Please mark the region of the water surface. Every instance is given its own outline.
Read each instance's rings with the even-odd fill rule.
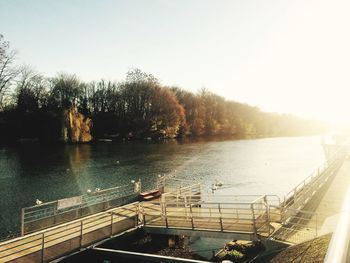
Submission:
[[[36,200],[49,201],[85,193],[87,189],[106,188],[124,184],[141,178],[143,185],[147,186],[159,174],[165,174],[176,171],[176,177],[202,181],[208,188],[216,180],[223,182],[225,187],[216,193],[229,194],[274,194],[282,196],[324,162],[324,156],[319,137],[295,137],[291,138],[273,138],[242,140],[192,141],[179,141],[175,140],[151,142],[101,143],[91,144],[45,146],[38,144],[25,144],[14,147],[0,147],[0,197],[0,237],[19,230],[20,222],[20,208],[34,205]]]

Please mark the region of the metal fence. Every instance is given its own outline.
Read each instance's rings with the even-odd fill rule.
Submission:
[[[88,193],[84,195],[67,198],[45,203],[30,207],[23,208],[21,214],[21,233],[22,235],[34,232],[39,230],[70,221],[115,207],[136,201],[141,189],[140,182],[133,182],[125,185],[97,191]]]
[[[148,227],[157,227],[174,228],[198,230],[204,230],[236,233],[234,232],[246,233],[253,236],[264,235],[269,236],[271,229],[270,228],[269,207],[267,203],[267,196],[260,196],[251,202],[240,202],[228,203],[204,202],[199,200],[184,198],[175,199],[169,198],[166,202],[161,200],[157,201],[145,202],[141,204],[140,211],[143,217],[143,224]]]
[[[326,164],[319,168],[295,187],[287,194],[284,196],[284,200],[281,205],[285,210],[289,208],[302,210],[304,207],[315,194],[317,194],[322,187],[331,181],[331,180],[336,174],[338,170],[342,164],[344,159],[344,154],[339,153],[329,160]]]
[[[0,244],[0,262],[31,262],[35,263],[48,262],[86,247],[136,227],[140,224],[138,219],[139,203],[135,202],[127,205],[116,208],[90,216],[47,229],[31,234],[1,243]]]

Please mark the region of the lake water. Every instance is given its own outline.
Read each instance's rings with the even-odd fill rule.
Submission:
[[[320,137],[294,137],[292,138],[272,138],[241,140],[182,141],[174,140],[154,142],[149,141],[141,142],[110,143],[46,146],[35,144],[25,144],[14,147],[0,147],[0,236],[6,235],[10,232],[18,232],[20,225],[20,208],[35,205],[35,200],[39,199],[45,202],[86,193],[86,189],[107,188],[127,183],[140,178],[145,186],[160,174],[176,172],[176,177],[201,181],[208,187],[217,180],[224,182],[223,189],[216,192],[224,194],[275,194],[281,197],[312,172],[325,161]]]

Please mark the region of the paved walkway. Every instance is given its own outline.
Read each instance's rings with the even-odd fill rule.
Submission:
[[[315,202],[317,206],[315,210],[317,214],[317,221],[319,224],[318,228],[319,230],[319,235],[327,234],[334,231],[339,217],[345,197],[350,186],[350,160],[345,160],[343,164],[334,178],[330,185],[325,191],[322,197],[318,202],[316,200]]]

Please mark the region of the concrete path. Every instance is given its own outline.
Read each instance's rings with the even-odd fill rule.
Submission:
[[[315,210],[317,218],[319,232],[318,235],[326,234],[334,231],[338,220],[339,214],[341,211],[344,200],[347,192],[350,186],[350,160],[346,159],[336,175],[330,185],[325,191],[321,199],[315,201],[317,206]]]

